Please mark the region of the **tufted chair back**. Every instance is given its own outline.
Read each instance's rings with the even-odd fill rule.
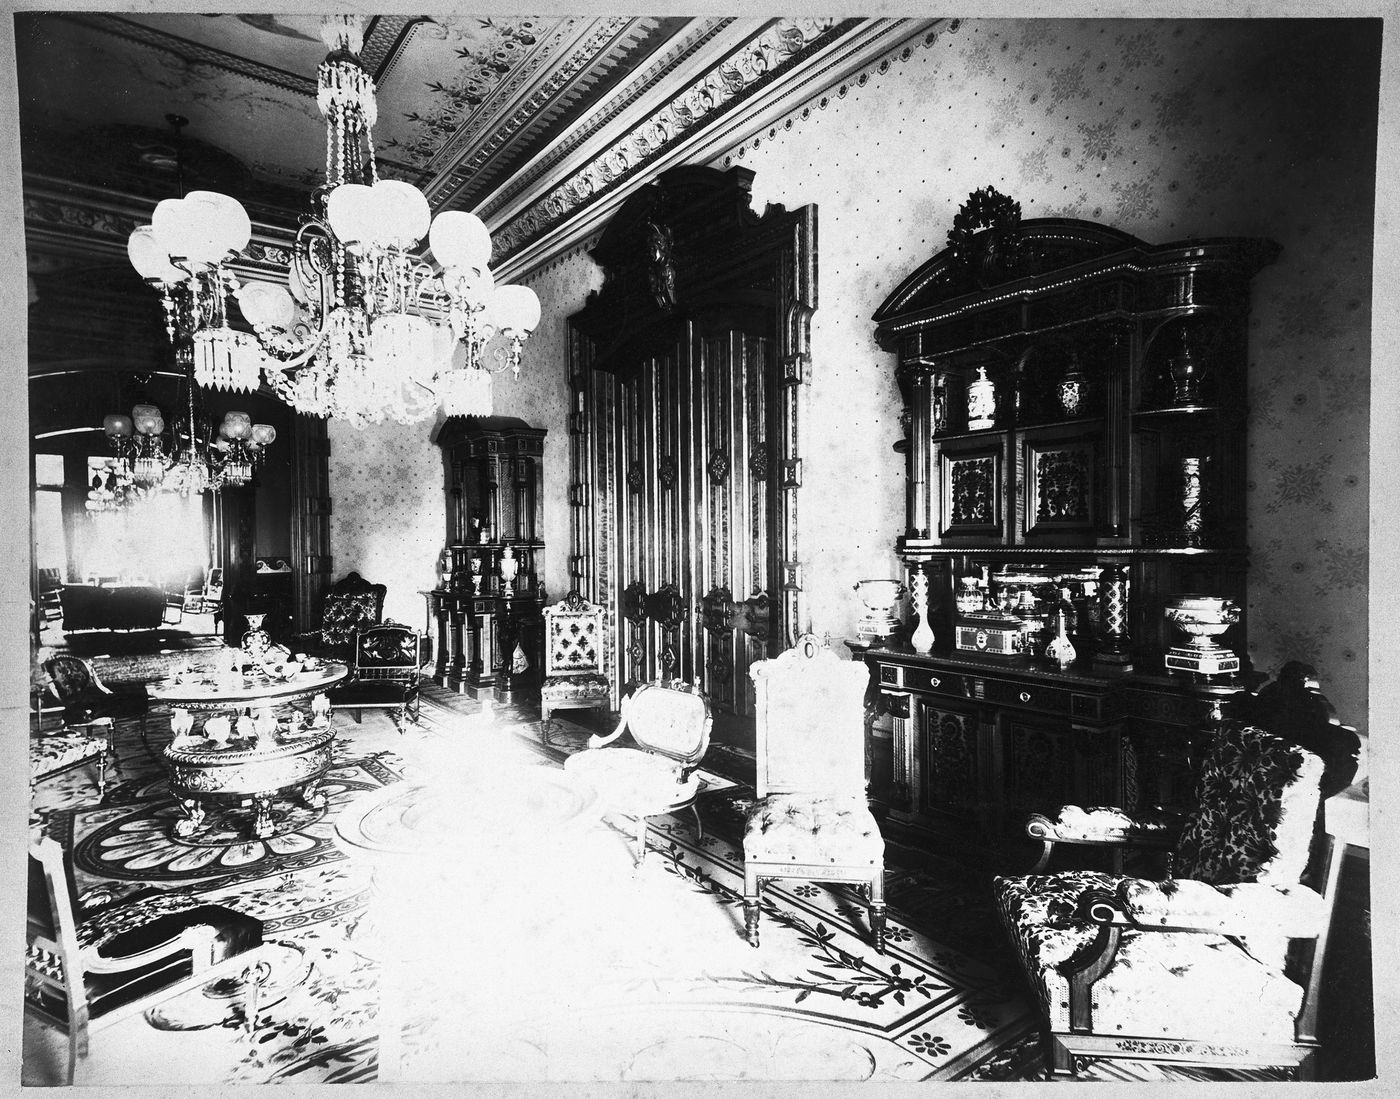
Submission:
[[[383,605],[387,589],[385,585],[368,583],[358,572],[352,571],[334,585],[324,596],[321,630],[322,643],[326,648],[350,650],[356,631],[362,627],[379,624],[382,618]]]
[[[96,674],[87,660],[61,653],[44,662],[44,670],[52,682],[58,698],[66,707],[80,702],[99,689]]]
[[[1260,882],[1282,885],[1298,883],[1307,865],[1318,807],[1324,762],[1320,757],[1262,729],[1249,725],[1229,724],[1217,735],[1203,764],[1198,787],[1198,806],[1184,828],[1174,857],[1174,876],[1220,885]]]

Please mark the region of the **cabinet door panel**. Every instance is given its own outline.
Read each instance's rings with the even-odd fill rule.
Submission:
[[[923,767],[925,811],[931,814],[954,817],[964,821],[982,816],[985,809],[985,753],[982,748],[979,721],[974,713],[924,704],[921,708],[923,728]]]
[[[1003,820],[1007,829],[1018,830],[1031,813],[1053,814],[1062,804],[1075,801],[1075,748],[1072,730],[1004,715],[1005,734],[1003,746],[1002,794],[1004,807]]]

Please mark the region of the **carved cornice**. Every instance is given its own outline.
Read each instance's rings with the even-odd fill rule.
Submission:
[[[24,177],[23,204],[27,247],[95,255],[125,256],[129,234],[138,226],[150,223],[152,204],[148,198],[118,193],[104,188],[83,186],[42,177]],[[231,265],[232,270],[248,278],[266,279],[273,277],[284,280],[295,234],[292,229],[255,220],[252,239],[243,258]]]
[[[579,207],[636,176],[690,130],[709,124],[776,80],[819,47],[855,29],[860,20],[839,21],[829,18],[775,20],[663,106],[575,173],[532,204],[530,209],[494,233],[498,265]]]
[[[783,20],[771,23],[661,107],[633,126],[628,133],[548,192],[532,199],[519,215],[492,229],[496,247],[494,269],[501,280],[518,280],[601,227],[626,198],[665,169],[684,162],[700,162],[738,144],[862,69],[893,53],[912,38],[927,34],[940,21],[871,19]]]
[[[538,120],[541,111],[549,107],[563,91],[569,88],[616,40],[653,21],[613,17],[593,21],[582,34],[582,42],[557,59],[557,46],[547,49],[535,48],[530,62],[517,67],[501,84],[496,85],[483,103],[432,157],[429,167],[435,174],[423,189],[434,209],[449,207],[454,196],[486,166],[492,157],[527,125]],[[560,42],[580,35],[580,30],[588,21],[581,19],[565,19],[551,32],[551,41]],[[553,68],[543,75],[538,71],[553,59]]]
[[[629,77],[626,83],[575,124],[543,154],[515,173],[477,211],[485,219],[489,219],[602,131],[605,125],[614,121],[693,57],[734,21],[729,19],[696,20],[665,49]]]

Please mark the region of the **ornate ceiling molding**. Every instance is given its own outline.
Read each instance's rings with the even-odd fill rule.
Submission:
[[[523,212],[492,229],[497,248],[493,266],[499,280],[518,280],[597,229],[626,198],[668,166],[713,158],[912,38],[928,31],[939,20],[837,19],[780,19],[772,22],[661,107],[649,114],[606,150],[546,192],[530,197]]]
[[[567,173],[577,167],[573,162],[585,156],[588,144],[609,144],[635,121],[631,114],[657,110],[665,97],[657,92],[669,81],[689,82],[718,63],[718,59],[746,38],[731,19],[693,19],[667,46],[645,64],[633,70],[615,90],[529,162],[514,171],[476,211],[489,224],[509,219],[521,203],[520,196],[535,193],[541,180],[551,172]]]
[[[635,20],[623,17],[611,17],[597,20],[567,19],[552,30],[549,41],[537,46],[526,63],[516,67],[505,80],[493,87],[489,95],[432,157],[428,167],[434,174],[423,188],[434,208],[449,205],[452,198],[485,164],[489,156],[529,123],[538,121],[542,110],[586,70],[595,63],[615,41],[641,26],[655,26],[655,20]],[[564,43],[572,39],[574,44],[566,48]]]
[[[776,78],[809,52],[855,28],[859,20],[841,22],[833,18],[781,19],[769,24],[602,153],[594,156],[590,163],[532,203],[530,209],[493,233],[497,248],[497,265],[543,234],[557,221],[640,171],[693,127],[706,125]]]

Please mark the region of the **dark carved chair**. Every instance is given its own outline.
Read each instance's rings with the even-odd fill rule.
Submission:
[[[1307,1078],[1317,1049],[1317,1004],[1337,878],[1335,865],[1320,875],[1330,853],[1319,826],[1322,799],[1347,787],[1356,771],[1359,742],[1354,731],[1339,724],[1306,667],[1292,662],[1269,687],[1234,704],[1201,764],[1197,809],[1177,820],[1158,812],[1143,820],[1115,808],[1063,809],[1054,820],[1033,818],[1030,833],[1048,842],[1145,845],[1169,851],[1172,877],[1160,882],[1090,870],[994,879],[994,891],[1002,922],[1019,955],[1044,1018],[1050,1074],[1073,1075],[1088,1060],[1104,1058],[1236,1067],[1286,1067]]]
[[[420,634],[411,628],[392,623],[362,628],[355,635],[350,675],[344,683],[330,692],[329,697],[333,708],[354,710],[357,723],[361,721],[363,709],[389,709],[400,731],[404,721],[417,722],[419,710],[419,688],[422,666]]]
[[[80,903],[67,857],[55,841],[45,836],[29,849],[24,1011],[67,1036],[67,1081],[70,1085],[88,1051],[89,1034],[216,979],[242,976],[247,1026],[255,1019],[262,936],[262,921],[180,891],[143,890],[95,910]]]
[[[40,611],[44,621],[54,621],[62,618],[61,590],[63,585],[58,568],[39,568]]]
[[[360,629],[381,624],[384,602],[387,590],[385,585],[369,583],[358,572],[352,571],[332,586],[324,595],[320,628],[310,633],[299,635],[298,642],[316,655],[349,663],[353,659],[355,634]]]
[[[44,661],[43,668],[54,694],[63,708],[62,715],[65,733],[71,733],[75,727],[94,726],[103,726],[108,751],[112,752],[115,761],[115,746],[112,735],[114,720],[135,717],[140,723],[141,735],[145,736],[148,699],[144,688],[110,689],[103,684],[89,661],[67,654],[59,654]]]

